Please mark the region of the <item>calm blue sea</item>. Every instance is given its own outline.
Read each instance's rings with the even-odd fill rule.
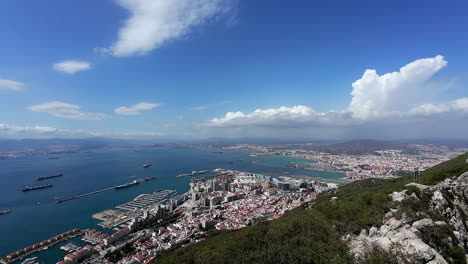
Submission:
[[[0,216],[0,256],[75,228],[97,228],[97,221],[92,218],[93,213],[112,208],[134,198],[139,194],[152,192],[156,189],[173,189],[182,193],[189,190],[190,177],[176,178],[176,175],[194,170],[202,170],[222,168],[253,172],[288,172],[292,174],[329,178],[340,178],[342,174],[304,170],[280,168],[262,165],[288,165],[292,162],[303,161],[295,158],[275,156],[259,157],[250,157],[246,151],[230,151],[215,149],[173,148],[169,149],[108,150],[50,155],[23,156],[12,160],[0,160],[0,210],[10,209],[14,212]],[[145,182],[129,188],[109,191],[55,205],[55,199],[81,194],[129,182],[135,179],[156,176],[156,180]],[[59,250],[60,244],[37,254],[43,263],[54,263],[62,259],[66,252]],[[20,190],[25,186],[42,184],[52,183],[54,187],[24,193]],[[62,173],[63,177],[37,182],[35,177],[52,175]],[[152,163],[153,167],[143,168],[145,163]],[[49,159],[49,157],[57,157],[60,159]],[[222,154],[214,153],[222,150]],[[257,165],[251,162],[256,161]]]

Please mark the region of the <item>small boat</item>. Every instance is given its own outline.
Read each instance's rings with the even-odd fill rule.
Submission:
[[[38,257],[34,257],[32,258],[28,258],[21,263],[22,264],[37,264],[39,263],[37,259],[38,259]]]
[[[145,168],[147,168],[153,165],[149,163],[150,164],[146,164],[142,166]]]
[[[11,212],[11,210],[7,209],[8,210],[4,210],[0,211],[0,215],[7,214]]]

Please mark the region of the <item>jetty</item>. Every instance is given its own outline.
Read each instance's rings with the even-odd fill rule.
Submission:
[[[22,259],[30,255],[38,252],[56,244],[82,234],[82,230],[78,229],[73,229],[43,241],[24,248],[11,253],[4,257],[0,259],[0,263],[12,263]]]
[[[104,192],[115,189],[115,190],[120,189],[125,187],[129,187],[134,185],[137,183],[149,181],[155,179],[155,177],[149,177],[142,179],[133,181],[129,183],[122,185],[113,186],[108,188],[103,189],[87,193],[62,199],[56,201],[57,204],[60,203],[67,201],[76,199],[92,195],[99,193]]]

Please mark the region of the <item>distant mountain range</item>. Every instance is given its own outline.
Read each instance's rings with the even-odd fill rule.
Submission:
[[[69,148],[74,147],[86,150],[87,149],[95,149],[108,147],[127,146],[143,145],[144,142],[138,141],[121,140],[117,139],[97,138],[73,139],[63,139],[58,138],[54,139],[24,139],[20,140],[4,139],[0,139],[0,152],[17,151],[22,151],[32,149],[37,150],[41,149],[60,148],[67,147]]]
[[[294,140],[282,139],[258,138],[211,138],[199,140],[162,139],[158,140],[133,140],[101,138],[65,139],[57,138],[52,139],[23,139],[19,140],[9,139],[0,139],[0,152],[7,152],[61,148],[77,148],[81,150],[85,150],[115,147],[161,146],[168,147],[203,145],[217,146],[219,147],[238,144],[253,144],[266,145],[275,144],[279,145],[284,144],[301,145],[300,147],[318,151],[340,154],[346,153],[351,154],[370,153],[378,150],[397,149],[408,149],[408,144],[431,144],[441,146],[441,145],[453,148],[468,148],[468,140],[438,139],[391,140],[330,140],[326,141],[322,140],[316,140],[298,139]],[[285,146],[285,148],[290,148],[295,146]]]

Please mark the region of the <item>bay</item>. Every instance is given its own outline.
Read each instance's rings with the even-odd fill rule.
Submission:
[[[344,174],[274,167],[270,165],[286,166],[293,162],[308,162],[301,159],[280,156],[250,157],[247,151],[229,151],[218,149],[175,148],[167,149],[145,149],[105,150],[86,152],[55,154],[58,159],[49,159],[50,155],[21,156],[17,159],[0,160],[0,210],[11,209],[11,213],[0,216],[0,255],[5,255],[19,249],[41,241],[74,228],[96,228],[98,221],[92,218],[93,214],[106,209],[111,209],[134,198],[143,193],[150,193],[157,189],[172,189],[184,194],[189,188],[190,177],[175,178],[176,175],[194,170],[205,170],[221,168],[260,173],[266,171],[326,178],[341,178]],[[130,182],[134,180],[156,175],[156,180],[144,182],[129,188],[104,192],[59,204],[55,203],[56,199],[90,192]],[[38,254],[43,263],[53,263],[64,258],[65,252],[58,249],[60,244]],[[53,188],[25,192],[20,191],[25,186],[48,184],[54,184]],[[63,173],[63,177],[40,181],[36,181],[36,177],[58,174]],[[151,168],[142,168],[145,163],[152,163]]]

